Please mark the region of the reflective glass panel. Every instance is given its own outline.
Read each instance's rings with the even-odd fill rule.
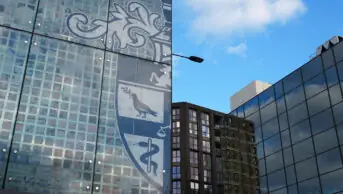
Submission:
[[[333,105],[333,109],[332,107],[333,111],[334,117],[336,124],[339,124],[343,122],[343,104],[342,102],[334,106]]]
[[[282,131],[288,128],[288,122],[287,113],[282,113],[284,114],[279,115],[278,119],[279,121],[279,125],[280,131]]]
[[[263,123],[269,120],[274,117],[276,117],[277,113],[276,115],[276,106],[275,102],[272,103],[262,109],[261,110],[261,122]]]
[[[261,177],[260,178],[260,189],[262,193],[268,193],[268,190],[267,177],[265,176]]]
[[[343,186],[341,177],[343,177],[343,169],[341,169],[336,171],[323,175],[320,177],[321,181],[322,190],[324,194],[328,194],[337,193],[341,192],[343,190]]]
[[[326,81],[323,73],[322,73],[318,75],[304,84],[305,92],[307,100],[316,94],[326,89]]]
[[[315,114],[329,107],[330,105],[329,98],[327,90],[326,90],[321,93],[313,97],[307,101],[308,107],[309,112],[310,116]]]
[[[336,136],[336,132],[335,129],[331,129],[327,131],[326,131],[315,136],[314,137],[314,141],[316,152],[319,153],[323,152],[332,148],[336,147],[338,144]],[[328,141],[329,140],[331,141]]]
[[[267,122],[262,125],[262,128],[264,139],[268,138],[279,132],[279,127],[277,118],[275,118]]]
[[[247,102],[244,106],[245,115],[246,117],[257,111],[259,107],[258,106],[258,97],[254,97],[254,98]]]
[[[266,168],[265,164],[265,160],[263,159],[262,159],[258,161],[259,167],[259,175],[261,176],[265,175],[266,171],[265,168]]]
[[[257,127],[261,124],[260,117],[260,112],[258,112],[260,111],[256,112],[247,117],[246,116],[246,120],[252,121],[255,127]]]
[[[343,43],[341,43],[337,44],[333,49],[334,53],[334,55],[337,63],[338,62],[343,60]]]
[[[283,169],[281,170],[280,170],[276,172],[272,173],[268,175],[268,180],[269,190],[271,191],[284,187],[286,184],[285,173]]]
[[[301,73],[300,75],[300,70],[297,70],[293,72],[289,75],[283,79],[284,91],[286,93],[300,85],[302,82]]]
[[[32,183],[18,185],[16,181],[10,181],[5,184],[6,188],[16,187],[20,190],[25,191],[45,193],[63,190],[70,192],[86,192],[86,185],[90,186],[93,178],[93,168],[97,128],[100,97],[102,65],[104,53],[98,50],[78,46],[55,40],[37,37],[34,37],[24,83],[23,94],[29,96],[29,101],[20,100],[19,116],[25,119],[17,121],[17,125],[23,125],[23,130],[15,130],[13,146],[7,176],[19,181],[28,180],[41,183],[31,185]],[[61,53],[71,57],[63,57],[52,60]]]
[[[315,158],[311,158],[304,161],[302,161],[296,164],[296,170],[298,182],[299,181],[305,180],[311,178],[315,176],[317,176],[317,168]]]
[[[281,149],[280,134],[279,134],[275,136],[273,136],[273,137],[269,139],[264,141],[264,146],[265,154],[266,156],[271,154]]]
[[[8,26],[19,29],[28,31],[32,31],[34,23],[34,18],[36,14],[38,0],[2,0],[0,3],[0,25]]]
[[[335,63],[335,61],[333,55],[332,49],[330,49],[328,50],[322,54],[323,65],[325,69],[330,67],[334,65]]]
[[[313,135],[318,133],[324,130],[326,130],[332,127],[334,124],[332,113],[331,111],[332,111],[330,107],[329,109],[325,110],[325,111],[318,114],[310,118],[311,123],[312,133]]]
[[[293,155],[292,148],[290,147],[288,148],[287,148],[283,150],[284,160],[285,166],[295,163],[293,161]]]
[[[321,72],[322,72],[323,68],[322,63],[321,56],[318,56],[307,63],[301,67],[302,75],[304,83],[305,82],[315,76]]]
[[[289,130],[284,130],[286,131],[281,132],[282,146],[283,148],[287,147],[291,145],[290,134],[289,135]]]
[[[289,110],[296,105],[304,101],[305,99],[304,90],[303,86],[299,86],[301,87],[298,87],[289,93],[285,95],[286,103],[288,111]]]
[[[333,105],[334,105],[342,101],[342,97],[340,85],[339,84],[335,84],[337,85],[331,87],[330,89],[329,87],[329,94],[332,106]]]
[[[339,140],[340,145],[342,145],[343,143],[343,124],[341,124],[336,127]]]
[[[257,144],[257,154],[258,158],[263,158],[264,156],[263,142],[261,142]]]
[[[262,140],[261,127],[258,127],[254,129],[255,133],[254,131],[255,137],[255,142],[258,143]]]
[[[14,126],[15,118],[17,111],[20,91],[23,78],[27,55],[29,47],[30,35],[22,32],[10,30],[5,28],[0,27],[0,97],[0,148],[3,152],[0,152],[0,176],[4,178],[4,171],[7,159],[8,159],[8,151],[10,140],[13,130]],[[16,130],[23,130],[24,126],[21,124],[16,125]],[[22,96],[22,101],[28,102],[28,95]],[[23,120],[23,116],[16,119],[19,120]]]
[[[300,141],[307,138],[311,135],[311,131],[309,123],[309,122],[306,118],[306,120],[290,128],[292,143],[295,144]]]
[[[306,104],[305,102],[295,107],[288,111],[288,117],[289,125],[292,126],[300,121],[301,121],[308,117]]]
[[[293,150],[295,162],[297,162],[305,159],[310,157],[314,155],[314,150],[312,140],[311,138],[308,139],[294,145],[293,146]]]
[[[319,173],[321,174],[335,170],[342,167],[342,162],[339,149],[337,148],[321,154],[317,156],[317,158]]]
[[[47,0],[39,0],[39,10],[35,27],[35,32],[46,35],[70,41],[89,45],[101,48],[105,48],[106,40],[108,10],[109,0],[100,0],[96,1],[90,0],[53,0],[55,1]]]
[[[295,173],[294,165],[290,166],[285,168],[287,169],[285,169],[286,171],[287,184],[290,185],[296,182],[296,178]]]
[[[281,168],[283,168],[282,152],[277,152],[279,153],[276,153],[267,157],[266,157],[265,161],[266,160],[267,173],[269,173],[277,170]]]
[[[334,66],[330,68],[325,71],[326,78],[328,86],[329,87],[330,87],[338,82],[339,79],[338,78],[337,71],[335,66]]]
[[[288,194],[298,194],[298,189],[297,184],[295,184],[288,187]]]
[[[317,194],[321,193],[321,191],[319,183],[319,179],[317,178],[312,178],[314,179],[307,180],[303,182],[299,183],[299,193],[302,194],[304,193],[309,194],[309,193],[313,194]]]
[[[279,97],[283,96],[284,92],[283,91],[283,82],[281,81],[279,81],[273,85],[275,92],[275,98],[278,99]]]
[[[260,108],[262,108],[267,105],[271,102],[275,100],[274,93],[274,88],[272,87],[270,87],[268,88],[260,94],[258,95],[259,99]]]
[[[279,115],[280,114],[286,111],[286,109],[285,98],[283,97],[279,98],[281,99],[276,100],[277,105],[277,109]]]

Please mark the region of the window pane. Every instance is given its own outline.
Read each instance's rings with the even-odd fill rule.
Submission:
[[[302,194],[311,194],[309,193],[317,194],[321,193],[321,192],[319,184],[319,180],[318,178],[315,178],[299,183],[299,193]]]
[[[252,121],[255,127],[257,127],[261,124],[260,119],[260,112],[258,112],[260,111],[256,112],[247,117],[246,120]]]
[[[293,185],[288,187],[288,194],[298,194],[298,188],[296,184]]]
[[[298,122],[303,120],[308,117],[306,103],[303,103],[295,107],[288,111],[288,117],[289,125],[292,126]]]
[[[282,81],[279,81],[273,85],[275,92],[275,97],[276,99],[282,96],[283,96],[284,92],[283,94],[283,85]]]
[[[286,172],[287,184],[290,185],[296,182],[296,179],[294,166],[293,164],[292,166],[286,167]]]
[[[259,162],[259,175],[261,176],[265,175],[266,171],[265,173],[266,170],[265,169],[266,165],[265,167],[265,161],[266,160],[263,159],[259,160],[258,164]]]
[[[295,163],[293,161],[293,154],[291,146],[290,148],[285,149],[283,150],[284,160],[285,166]]]
[[[280,134],[277,135],[269,139],[264,141],[264,145],[265,153],[266,156],[271,154],[281,149]]]
[[[326,89],[326,81],[324,76],[323,73],[322,73],[310,80],[306,83],[304,85],[305,89],[306,99],[308,99],[322,91]]]
[[[303,86],[301,86],[295,89],[291,92],[285,95],[286,103],[288,111],[289,110],[296,105],[304,101],[305,99],[304,90]]]
[[[317,170],[315,158],[311,158],[304,161],[300,162],[296,164],[296,169],[298,181],[301,181],[312,177],[317,176]]]
[[[279,121],[280,131],[282,131],[288,128],[288,122],[287,113],[286,113],[279,115]]]
[[[263,123],[269,120],[277,115],[276,112],[276,107],[275,102],[272,103],[262,109],[261,110],[261,119],[262,123]]]
[[[336,126],[338,135],[339,141],[339,142],[342,146],[343,142],[343,124],[338,125],[337,128]]]
[[[343,169],[342,169],[335,171],[321,176],[321,183],[322,189],[324,192],[326,194],[340,193],[343,189],[342,179],[343,175]]]
[[[286,110],[285,98],[283,97],[282,97],[276,101],[277,105],[277,110],[279,114],[285,112]]]
[[[259,107],[258,106],[258,98],[257,96],[255,97],[246,103],[244,106],[245,115],[246,117],[257,111]]]
[[[303,79],[304,83],[305,82],[318,74],[323,71],[321,56],[318,56],[307,63],[303,66],[301,68]]]
[[[327,131],[326,131],[315,136],[314,137],[314,141],[316,152],[319,153],[323,152],[327,150],[335,147],[338,146],[336,135],[336,133],[335,129],[331,129]]]
[[[275,118],[262,125],[262,128],[264,139],[268,138],[279,132],[278,123],[278,122],[277,118]]]
[[[328,93],[325,89],[325,91],[313,97],[307,101],[308,105],[309,114],[312,115],[313,115],[329,107],[330,105]]]
[[[335,84],[338,83],[339,78],[338,80],[338,78],[337,71],[335,66],[332,67],[328,69],[327,69],[325,73],[328,85],[328,87],[330,87]]]
[[[338,148],[337,148],[321,154],[317,156],[317,157],[319,172],[321,174],[331,171],[335,170],[342,167],[342,163],[340,153]]]
[[[263,142],[259,143],[257,145],[257,154],[258,158],[263,158],[264,156]]]
[[[255,137],[255,142],[258,143],[262,140],[261,127],[258,127],[254,129],[255,133],[254,131]]]
[[[267,193],[268,191],[267,181],[267,177],[265,176],[261,177],[260,178],[260,188],[262,193]]]
[[[287,130],[282,132],[281,131],[282,146],[283,148],[287,147],[291,145],[290,134],[289,135],[289,130]]]
[[[279,169],[283,167],[283,165],[282,152],[277,152],[279,153],[276,153],[267,157],[266,156],[266,161],[267,173],[269,173]]]
[[[260,94],[258,95],[259,99],[260,108],[262,108],[270,103],[275,100],[274,93],[274,88],[272,87],[270,87],[268,88]]]
[[[336,58],[336,63],[342,60],[343,60],[343,44],[341,43],[338,44],[333,48],[334,52],[335,60]]]
[[[342,101],[342,98],[340,86],[339,84],[338,84],[334,86],[330,88],[329,87],[329,92],[330,98],[332,105],[334,105]]]
[[[311,137],[308,139],[297,144],[293,146],[293,150],[295,162],[303,160],[310,157],[314,155],[314,150]]]
[[[287,93],[291,90],[298,86],[302,83],[301,75],[299,70],[297,70],[293,72],[289,75],[283,79],[284,88],[284,92]]]
[[[328,50],[322,54],[323,65],[325,69],[334,65],[335,63],[335,61],[333,55],[332,49],[330,49]]]
[[[339,123],[343,122],[343,103],[340,103],[336,105],[332,108],[333,110],[333,112],[336,124],[341,124]]]
[[[309,137],[311,134],[309,122],[306,118],[306,120],[290,128],[292,143],[295,144],[300,141]]]
[[[0,18],[2,18],[0,21],[0,25],[9,26],[13,28],[15,28],[28,31],[32,31],[33,27],[34,18],[37,10],[37,0],[26,1],[18,0],[1,0],[1,4],[3,7],[3,11],[0,12]]]
[[[286,185],[285,174],[284,170],[282,168],[282,170],[272,173],[268,175],[268,180],[269,190],[271,191],[284,187]]]
[[[311,120],[312,134],[314,135],[324,130],[326,130],[330,128],[334,125],[333,118],[331,110],[331,108],[329,108],[329,109],[312,117],[311,116]]]

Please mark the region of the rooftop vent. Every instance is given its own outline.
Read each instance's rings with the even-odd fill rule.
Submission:
[[[324,43],[324,44],[319,46],[318,48],[317,46],[316,52],[316,56],[317,56],[321,54],[325,51],[329,49],[333,46],[339,43],[339,42],[343,41],[343,37],[339,36],[335,36],[333,37],[329,40]]]

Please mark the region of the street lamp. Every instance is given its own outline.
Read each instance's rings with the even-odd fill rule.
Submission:
[[[194,62],[201,63],[205,60],[204,59],[196,56],[189,56],[189,57],[177,54],[172,53],[173,56],[178,56],[179,57],[188,59]]]

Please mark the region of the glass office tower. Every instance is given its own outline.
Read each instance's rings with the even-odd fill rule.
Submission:
[[[170,186],[170,156],[171,58],[171,0],[140,1],[136,0],[0,0],[0,7],[0,183],[2,189],[11,189],[31,193],[91,193],[131,194],[169,193]]]
[[[232,112],[231,114],[243,117],[254,122],[254,126],[259,163],[260,185],[262,193],[281,194],[288,193],[293,194],[318,193],[331,194],[336,192],[343,191],[343,167],[342,163],[343,147],[343,102],[342,97],[343,65],[343,41],[310,61],[267,89],[263,92]]]

